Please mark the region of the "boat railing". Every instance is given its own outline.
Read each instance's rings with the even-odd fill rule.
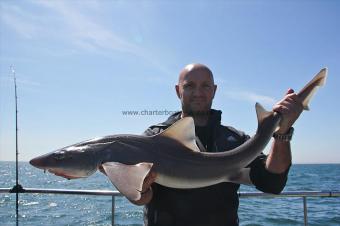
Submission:
[[[308,225],[307,197],[340,197],[340,191],[288,191],[277,194],[279,195],[257,192],[242,192],[238,193],[240,198],[270,198],[291,197],[301,197],[303,202],[304,220],[304,225]],[[80,190],[58,189],[51,189],[29,188],[23,188],[18,191],[20,193],[29,193],[52,194],[57,194],[80,195],[85,195],[108,196],[112,196],[112,225],[114,225],[115,203],[115,197],[123,195],[119,191],[106,190]],[[0,188],[0,193],[16,193],[10,188]]]

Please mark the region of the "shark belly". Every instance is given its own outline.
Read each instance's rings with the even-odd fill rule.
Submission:
[[[193,178],[177,177],[169,175],[163,174],[158,174],[156,179],[155,182],[161,185],[168,187],[182,189],[188,189],[204,187],[220,183],[226,181],[226,177],[222,177],[208,178]]]

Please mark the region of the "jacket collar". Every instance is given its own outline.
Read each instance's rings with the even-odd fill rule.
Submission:
[[[217,126],[221,124],[221,117],[222,111],[213,109],[210,110],[210,115],[208,125],[213,127]],[[178,111],[171,115],[165,122],[158,124],[158,126],[169,126],[171,125],[180,119],[181,119],[181,115],[182,111]]]

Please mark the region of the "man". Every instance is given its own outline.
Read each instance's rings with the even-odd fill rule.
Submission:
[[[212,226],[219,225],[230,226],[238,225],[238,217],[237,213],[239,202],[237,192],[240,185],[226,182],[207,187],[194,189],[177,189],[165,187],[155,183],[155,173],[151,173],[145,180],[141,199],[133,203],[140,205],[145,205],[144,216],[145,225],[152,226],[164,226],[168,225],[175,226],[179,225],[192,226],[206,225]],[[210,152],[219,152],[233,149],[246,141],[250,137],[231,127],[221,125],[221,111],[211,109],[212,103],[217,87],[214,83],[213,75],[210,69],[202,64],[189,64],[181,71],[176,89],[177,95],[181,102],[182,111],[171,115],[165,122],[149,127],[143,134],[148,135],[153,135],[163,131],[179,119],[190,115],[194,120],[198,146],[203,147]],[[280,193],[286,184],[287,176],[291,163],[291,154],[289,136],[292,132],[291,127],[302,111],[302,104],[298,97],[290,88],[284,98],[274,106],[273,110],[283,115],[277,134],[287,134],[284,140],[280,135],[274,139],[268,156],[261,154],[249,165],[251,180],[258,190],[271,193]]]

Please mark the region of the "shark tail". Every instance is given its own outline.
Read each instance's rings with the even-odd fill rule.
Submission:
[[[303,106],[304,110],[309,110],[309,106],[308,106],[311,99],[315,92],[316,92],[317,88],[324,85],[326,81],[327,73],[328,69],[326,68],[324,68],[320,70],[320,71],[303,89],[297,94],[298,96],[302,101]]]

